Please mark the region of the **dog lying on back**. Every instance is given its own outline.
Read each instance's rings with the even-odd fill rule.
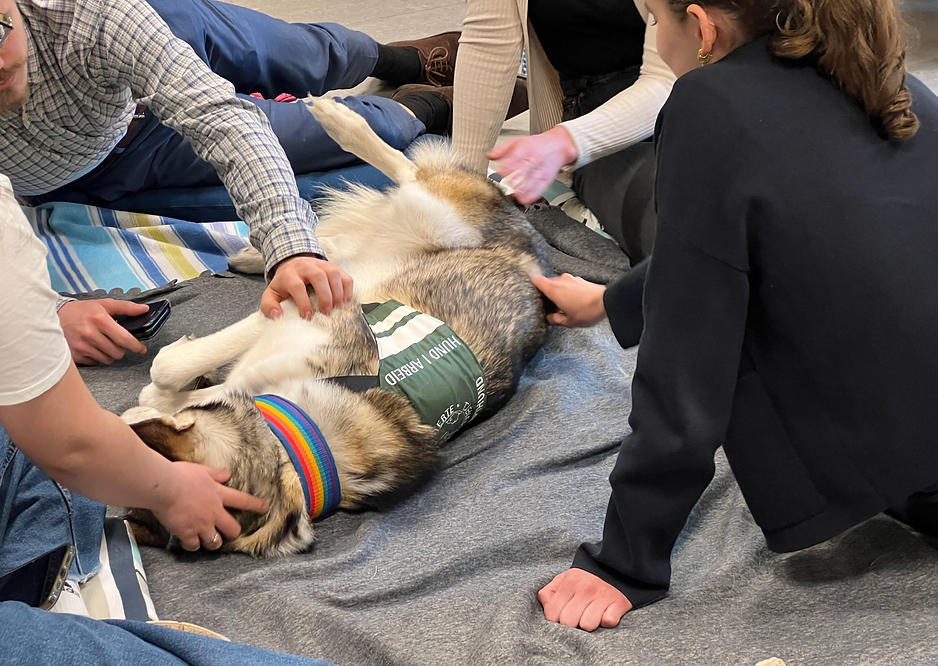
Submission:
[[[331,192],[322,208],[317,234],[330,260],[343,268],[355,281],[355,299],[327,316],[318,313],[309,321],[301,319],[293,301],[284,302],[283,316],[274,322],[257,313],[206,338],[185,337],[159,351],[150,371],[152,383],[142,390],[138,406],[122,415],[146,444],[166,457],[232,470],[229,485],[268,501],[271,509],[264,515],[233,511],[242,528],[241,536],[221,547],[262,557],[302,552],[313,543],[313,518],[334,509],[378,508],[404,494],[433,470],[440,442],[503,407],[515,390],[524,368],[542,345],[547,334],[543,301],[528,277],[546,270],[546,245],[524,216],[489,179],[463,171],[442,144],[420,146],[411,160],[382,141],[360,116],[331,100],[321,99],[310,110],[342,148],[380,169],[397,185],[386,192],[358,186]],[[171,538],[149,512],[135,509],[129,514],[138,542],[164,546]],[[262,273],[263,261],[254,249],[232,258],[232,269]],[[219,367],[234,363],[224,382],[214,385]]]

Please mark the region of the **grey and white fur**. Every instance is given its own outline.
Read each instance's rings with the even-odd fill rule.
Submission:
[[[152,364],[151,383],[141,391],[139,405],[122,415],[144,441],[169,459],[202,463],[233,472],[228,484],[270,502],[270,511],[263,515],[234,512],[242,527],[242,534],[221,548],[264,557],[302,552],[313,543],[313,523],[305,512],[303,489],[288,456],[254,404],[252,396],[271,392],[297,404],[318,424],[334,456],[342,489],[340,509],[377,508],[407,492],[433,471],[438,449],[435,429],[422,423],[407,399],[376,388],[359,394],[321,379],[337,376],[378,374],[378,352],[361,313],[361,304],[393,299],[446,322],[474,352],[486,376],[489,391],[483,419],[504,405],[516,389],[522,371],[543,343],[547,333],[544,302],[529,278],[546,270],[546,245],[524,216],[489,179],[463,170],[444,144],[423,145],[409,158],[381,141],[361,117],[335,101],[319,99],[310,110],[341,147],[386,173],[397,185],[384,192],[360,186],[330,193],[322,207],[317,234],[329,259],[354,277],[355,298],[328,316],[316,313],[310,322],[301,318],[293,301],[284,302],[282,318],[269,321],[260,312],[203,339],[185,337],[161,350]],[[144,543],[163,545],[171,538],[148,511],[131,511],[137,538]],[[245,272],[263,271],[261,256],[252,248],[231,259],[231,268]],[[233,363],[223,383],[216,383],[219,369]]]

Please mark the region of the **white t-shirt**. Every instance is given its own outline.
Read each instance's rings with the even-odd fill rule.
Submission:
[[[71,362],[70,353],[56,313],[57,294],[52,290],[46,260],[47,249],[36,236],[14,197],[11,182],[6,176],[0,174],[0,405],[15,405],[31,400],[51,388],[63,377]]]

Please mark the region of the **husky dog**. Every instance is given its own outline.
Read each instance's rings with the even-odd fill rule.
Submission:
[[[228,485],[268,501],[271,508],[265,516],[234,511],[243,533],[221,549],[265,556],[293,554],[311,547],[314,515],[324,508],[378,508],[401,496],[432,472],[440,443],[471,421],[486,418],[505,404],[516,388],[523,369],[545,341],[546,333],[544,302],[528,277],[546,271],[546,245],[524,216],[489,179],[462,170],[444,144],[421,146],[411,159],[384,143],[360,116],[333,101],[320,98],[310,109],[327,131],[346,150],[378,168],[397,184],[386,192],[359,186],[331,193],[322,208],[317,234],[328,257],[355,280],[355,299],[327,316],[317,313],[310,322],[301,318],[292,300],[284,303],[282,318],[273,321],[258,313],[205,338],[185,337],[163,348],[152,363],[151,384],[142,390],[138,406],[123,415],[146,444],[170,459],[201,463],[233,472]],[[129,516],[141,543],[164,546],[170,537],[149,512],[134,509]],[[401,331],[415,326],[435,333],[418,344],[412,361],[385,368],[398,350]],[[469,377],[422,388],[419,379],[445,362],[466,366]],[[232,269],[261,273],[264,263],[254,249],[232,258]],[[311,433],[321,450],[311,445],[298,454],[286,440],[298,430]],[[303,458],[326,457],[328,470],[317,478],[305,476]],[[417,412],[422,402],[435,400],[446,407],[429,418]],[[381,304],[387,317],[377,323],[368,319],[369,304]],[[223,383],[215,384],[219,367],[235,362]],[[448,391],[458,384],[463,392],[449,403]],[[397,389],[409,382],[419,389],[406,394]],[[276,425],[281,415],[290,423]]]

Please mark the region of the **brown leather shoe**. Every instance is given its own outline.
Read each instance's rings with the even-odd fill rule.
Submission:
[[[444,95],[452,108],[453,102],[454,86],[439,86],[416,83],[400,86],[392,95],[393,100],[398,101],[403,97],[407,95],[419,92],[434,92]]]
[[[448,32],[417,40],[393,42],[386,45],[392,47],[412,47],[417,49],[423,72],[416,83],[435,86],[452,86],[454,79],[454,74],[458,42],[461,32]]]

